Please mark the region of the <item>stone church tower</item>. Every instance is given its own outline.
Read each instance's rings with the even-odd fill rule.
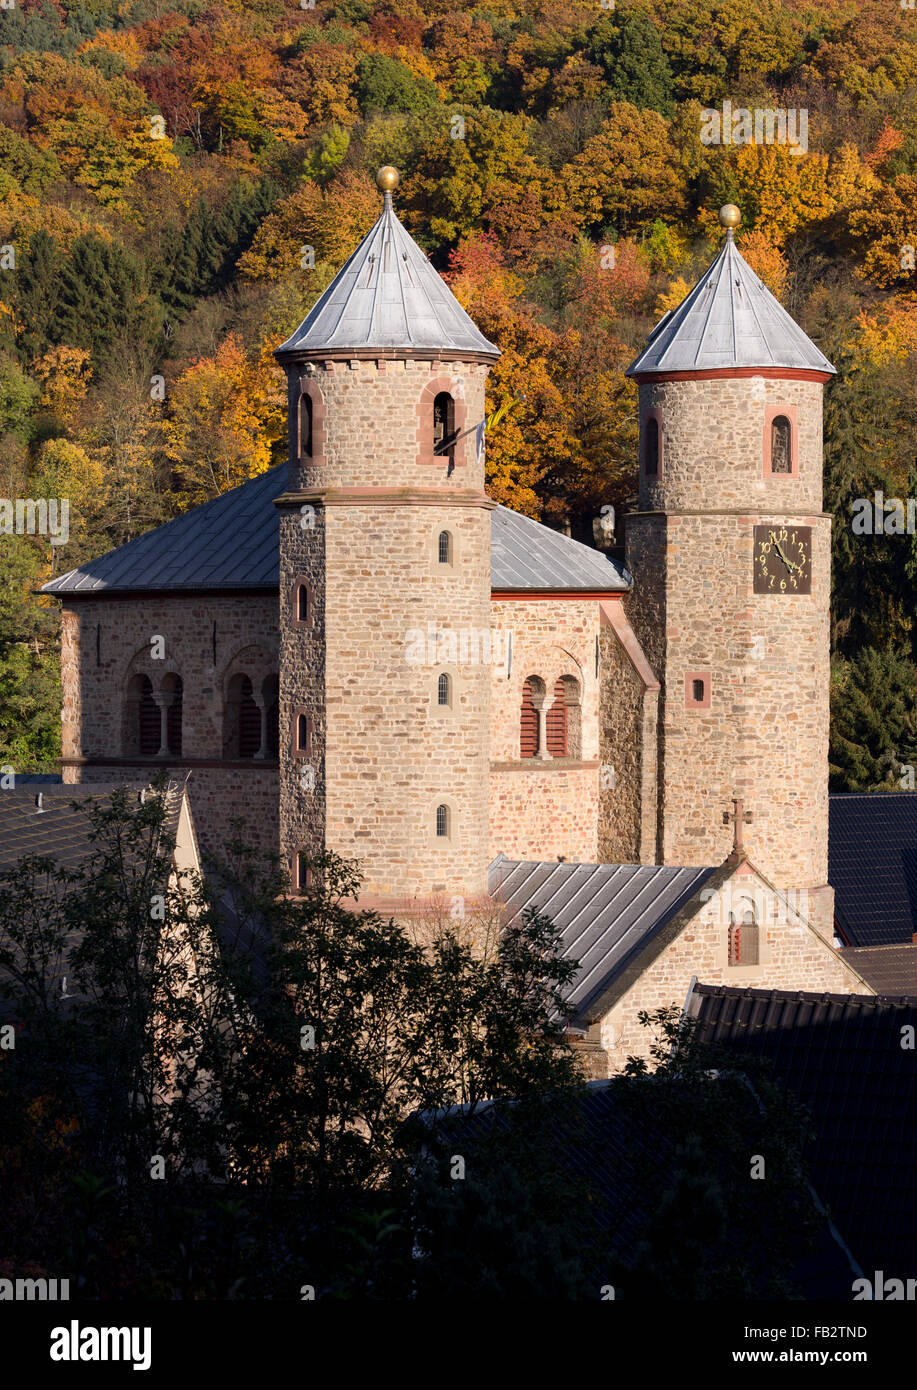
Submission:
[[[834,369],[753,273],[733,243],[739,212],[730,205],[720,212],[727,233],[721,253],[682,304],[662,320],[628,373],[639,383],[640,437],[639,512],[627,518],[628,565],[636,582],[628,613],[663,687],[659,731],[657,859],[667,865],[718,864],[729,854],[735,831],[734,798],[744,803],[744,844],[757,867],[780,889],[807,892],[807,917],[831,940],[833,895],[827,884],[829,675],[830,517],[822,511],[822,393]]]
[[[293,335],[276,352],[289,380],[289,472],[287,490],[276,502],[280,515],[280,849],[297,882],[306,869],[300,857],[327,848],[363,862],[363,899],[394,905],[439,894],[477,897],[487,892],[491,669],[475,657],[475,634],[490,633],[490,512],[494,505],[484,494],[483,430],[485,378],[499,351],[483,337],[397,219],[391,203],[398,172],[385,168],[377,178],[385,197],[382,215]]]

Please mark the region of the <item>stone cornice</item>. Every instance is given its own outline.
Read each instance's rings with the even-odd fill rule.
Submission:
[[[449,490],[409,487],[331,487],[313,488],[283,493],[274,500],[274,505],[282,509],[295,509],[305,504],[320,503],[323,507],[368,505],[377,506],[415,506],[460,507],[476,506],[486,510],[494,510],[498,504],[484,493],[473,489]]]

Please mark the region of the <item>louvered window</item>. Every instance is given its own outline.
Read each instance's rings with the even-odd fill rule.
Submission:
[[[524,685],[523,690],[520,727],[520,755],[523,759],[537,756],[539,749],[539,719],[538,712],[533,703],[531,684],[527,679]]]
[[[161,731],[160,711],[153,697],[151,680],[147,677],[143,677],[141,694],[138,706],[139,728],[139,751],[142,756],[156,756],[160,748]]]
[[[563,758],[567,756],[567,710],[564,681],[558,680],[554,689],[554,700],[546,715],[546,732],[547,750],[553,758]]]
[[[246,677],[243,682],[239,710],[239,757],[246,759],[255,757],[261,746],[261,712],[254,700],[250,680]]]
[[[169,753],[180,756],[182,752],[182,714],[183,684],[180,677],[174,677],[174,685],[171,694],[171,702],[168,706],[167,713],[167,744]]]
[[[759,927],[752,919],[750,914],[746,914],[746,920],[741,924],[733,922],[729,925],[728,948],[728,962],[730,966],[758,965],[759,961]]]

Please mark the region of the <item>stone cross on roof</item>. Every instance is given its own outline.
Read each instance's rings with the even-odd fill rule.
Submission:
[[[732,849],[732,853],[742,853],[744,849],[744,841],[743,830],[744,824],[752,823],[752,812],[744,810],[744,803],[742,799],[733,798],[733,812],[723,812],[723,825],[734,822],[734,837]]]

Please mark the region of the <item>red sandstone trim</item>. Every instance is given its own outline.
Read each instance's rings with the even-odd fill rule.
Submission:
[[[572,600],[621,601],[629,591],[607,591],[578,589],[563,590],[557,589],[505,590],[491,590],[491,601],[514,600]]]
[[[710,669],[704,670],[692,670],[685,673],[685,705],[687,709],[709,709],[711,705],[712,685],[712,675]],[[703,681],[704,693],[702,699],[698,700],[695,696],[693,690],[693,684],[695,680]]]
[[[301,452],[301,437],[299,419],[299,405],[297,405],[297,424],[296,457],[299,467],[324,464],[324,451],[326,440],[326,407],[322,391],[314,378],[302,375],[299,379],[299,397],[308,396],[312,402],[312,455],[304,456]]]
[[[458,507],[476,506],[492,511],[498,504],[483,493],[471,489],[455,490],[440,490],[416,488],[351,487],[327,489],[306,489],[286,492],[274,499],[274,506],[297,508],[304,502],[319,502],[326,507],[359,505],[388,506],[415,505],[419,506]]]
[[[763,432],[763,476],[767,479],[789,479],[798,477],[798,429],[796,405],[792,403],[775,403],[766,405]],[[772,469],[772,427],[774,420],[784,415],[789,421],[791,429],[790,454],[791,469],[789,473],[774,473]]]
[[[442,392],[448,393],[452,398],[454,405],[454,429],[460,434],[464,431],[466,419],[466,401],[455,394],[455,383],[452,377],[442,375],[431,378],[424,386],[416,406],[418,422],[416,437],[418,448],[416,463],[423,465],[448,465],[449,460],[446,455],[433,455],[433,411],[435,397]],[[456,469],[468,463],[468,451],[471,435],[457,440],[454,451],[454,461]]]
[[[634,373],[633,377],[641,383],[650,383],[670,381],[730,379],[761,377],[768,379],[829,381],[835,373],[809,369],[768,367],[726,368],[664,372]]]
[[[307,629],[312,627],[313,619],[313,593],[311,584],[305,576],[299,575],[294,579],[289,592],[289,597],[291,616],[291,624],[292,628]],[[303,586],[306,590],[307,596],[307,618],[303,620],[298,618],[299,606],[299,591]]]
[[[660,683],[655,676],[621,603],[608,608],[604,602],[600,606],[600,623],[611,627],[638,677],[647,691],[659,691]]]

